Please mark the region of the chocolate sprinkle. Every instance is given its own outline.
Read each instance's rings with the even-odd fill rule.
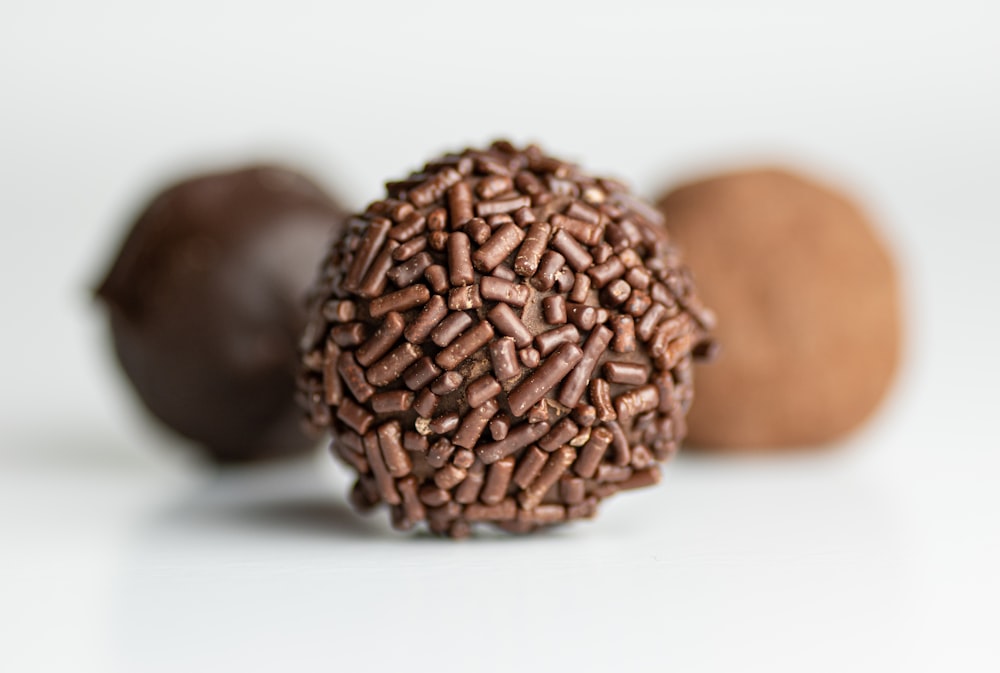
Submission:
[[[405,531],[424,520],[432,533],[465,537],[474,523],[489,522],[514,533],[595,515],[599,501],[615,492],[657,483],[661,474],[656,463],[672,457],[685,432],[684,415],[692,397],[691,359],[710,350],[709,327],[700,301],[653,211],[616,182],[594,178],[532,146],[520,150],[501,140],[485,151],[470,150],[433,161],[406,180],[389,183],[389,196],[350,221],[348,235],[329,252],[311,296],[313,330],[303,342],[301,388],[312,425],[333,429],[336,454],[359,475],[351,500],[364,509],[383,501],[392,507],[392,525]]]

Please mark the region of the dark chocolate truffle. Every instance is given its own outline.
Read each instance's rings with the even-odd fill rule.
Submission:
[[[698,371],[698,398],[688,418],[691,445],[730,450],[747,450],[818,445],[839,437],[856,427],[873,411],[885,394],[896,369],[900,350],[900,303],[893,260],[865,214],[844,194],[793,173],[769,168],[712,177],[674,190],[659,201],[669,232],[693,270],[703,297],[718,312],[719,324],[716,334],[723,348],[716,362]]]
[[[310,320],[303,338],[302,400],[314,425],[333,429],[335,453],[359,474],[351,498],[360,509],[387,502],[396,528],[407,529],[425,520],[433,533],[464,537],[475,522],[489,522],[515,533],[594,515],[599,501],[614,492],[655,484],[661,476],[656,462],[670,458],[685,432],[684,416],[692,397],[692,353],[703,346],[712,317],[695,295],[690,276],[669,244],[658,212],[614,181],[593,178],[531,146],[522,151],[501,140],[484,151],[468,150],[432,161],[420,172],[387,185],[388,195],[349,221],[347,236],[331,249],[313,294]]]
[[[315,182],[298,173],[278,167],[257,166],[188,179],[157,195],[136,220],[97,294],[108,306],[115,350],[121,365],[147,408],[171,429],[199,443],[212,458],[222,462],[251,460],[302,451],[312,445],[294,401],[299,337],[306,322],[305,292],[327,247],[343,225],[342,211]]]

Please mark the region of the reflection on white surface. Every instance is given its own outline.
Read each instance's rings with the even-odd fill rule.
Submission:
[[[691,459],[674,463],[662,488],[609,500],[600,519],[529,538],[489,535],[459,543],[390,532],[383,511],[364,520],[348,510],[339,494],[344,479],[310,460],[272,471],[241,470],[207,481],[138,523],[126,544],[114,588],[110,639],[120,671],[169,670],[211,666],[263,671],[291,665],[297,670],[324,670],[331,665],[360,670],[382,670],[433,662],[452,670],[516,670],[520,662],[597,670],[625,665],[652,671],[667,663],[737,666],[761,657],[816,669],[815,650],[829,648],[830,633],[837,633],[838,646],[823,654],[822,670],[845,670],[857,652],[898,662],[894,646],[908,615],[901,545],[886,505],[849,477],[837,459],[822,455],[796,465],[730,464]],[[796,648],[780,647],[791,638]]]

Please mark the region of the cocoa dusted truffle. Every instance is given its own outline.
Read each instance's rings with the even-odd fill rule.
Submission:
[[[170,428],[199,443],[212,459],[223,462],[251,460],[302,451],[314,444],[306,433],[294,400],[299,338],[306,321],[305,292],[326,249],[343,223],[342,211],[320,187],[299,173],[276,167],[259,166],[187,179],[157,195],[137,218],[97,294],[108,307],[115,350],[122,367],[147,408]]]
[[[313,293],[310,319],[303,338],[302,400],[314,425],[334,431],[333,451],[359,474],[351,498],[360,510],[387,502],[395,528],[407,529],[425,520],[433,533],[463,537],[474,523],[489,522],[514,533],[594,515],[600,500],[616,492],[654,484],[661,478],[657,463],[671,458],[685,432],[684,417],[692,398],[692,356],[704,349],[712,317],[695,295],[690,276],[669,244],[658,211],[633,197],[621,183],[592,177],[532,146],[521,150],[501,140],[485,151],[469,150],[432,161],[420,172],[387,185],[388,195],[349,221],[347,236],[330,250]]]
[[[719,313],[717,336],[724,348],[715,363],[698,371],[698,398],[688,418],[691,445],[728,450],[744,450],[804,447],[828,442],[855,428],[875,409],[891,382],[900,354],[900,302],[893,260],[865,214],[845,195],[790,171],[759,169],[708,178],[673,190],[659,202],[671,235],[693,270],[703,297]]]

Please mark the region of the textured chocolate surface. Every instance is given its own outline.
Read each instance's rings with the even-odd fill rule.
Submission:
[[[324,252],[343,223],[342,211],[316,184],[298,173],[275,167],[261,166],[190,178],[158,194],[137,218],[97,294],[108,307],[115,350],[123,368],[146,407],[170,428],[199,443],[209,456],[218,461],[244,461],[301,451],[314,444],[304,430],[294,401],[298,338],[306,321],[305,293]]]
[[[698,399],[688,416],[690,445],[728,450],[758,450],[815,446],[834,439],[858,426],[875,408],[889,387],[899,359],[901,331],[899,291],[893,260],[867,216],[846,196],[802,176],[782,170],[760,169],[713,177],[677,188],[660,201],[668,229],[696,275],[701,293],[720,316],[716,335],[724,346],[715,363],[698,371]]]
[[[391,506],[393,525],[405,530],[425,520],[433,533],[467,536],[473,523],[490,522],[514,533],[593,515],[602,497],[659,481],[658,463],[672,456],[685,432],[684,416],[692,398],[692,351],[705,342],[713,318],[694,293],[689,275],[668,242],[658,211],[634,198],[621,183],[589,177],[574,166],[544,155],[536,146],[520,150],[501,140],[485,151],[469,150],[432,161],[420,172],[387,185],[388,196],[349,221],[347,236],[329,252],[313,295],[310,319],[303,338],[302,402],[315,426],[333,428],[333,451],[359,474],[351,499],[362,510],[383,502]]]

